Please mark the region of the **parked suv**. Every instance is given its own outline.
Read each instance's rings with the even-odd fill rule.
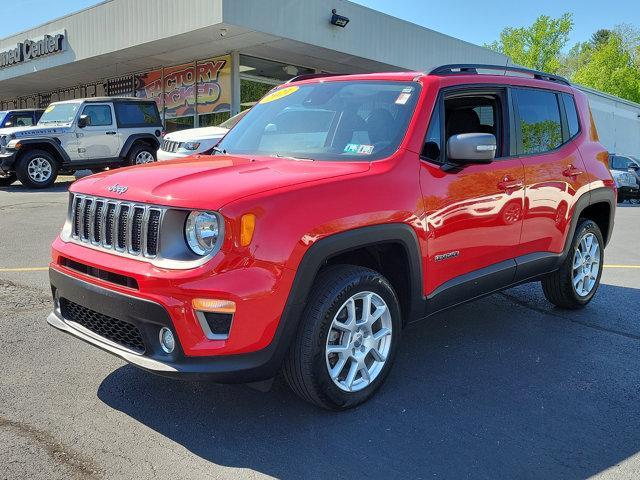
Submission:
[[[98,169],[153,162],[158,148],[162,125],[156,104],[152,101],[132,98],[91,98],[52,103],[44,112],[36,126],[0,130],[0,185],[8,185],[19,179],[22,184],[31,188],[45,188],[54,183],[59,172],[69,173],[84,169]]]
[[[640,203],[640,191],[637,186],[640,186],[640,160],[634,156],[628,155],[624,155],[610,154],[609,159],[609,166],[615,179],[622,183],[622,186],[618,188],[619,201],[629,200],[631,203],[636,204]]]
[[[31,126],[36,124],[42,115],[44,111],[43,109],[22,109],[16,110],[0,111],[0,129],[15,127]]]
[[[203,378],[221,382],[267,382],[282,369],[291,388],[302,398],[328,409],[348,409],[370,398],[391,370],[405,326],[464,302],[524,282],[541,281],[546,299],[561,308],[578,309],[590,303],[599,286],[605,248],[613,229],[616,190],[584,95],[561,77],[514,68],[459,65],[438,68],[430,73],[388,73],[346,76],[306,76],[271,91],[223,138],[214,155],[105,172],[72,184],[68,220],[53,245],[50,275],[55,307],[47,320],[51,325],[149,371],[179,378]]]
[[[163,140],[157,154],[158,161],[170,160],[187,157],[198,154],[208,154],[212,153],[213,149],[230,129],[238,123],[240,119],[249,111],[245,110],[230,118],[217,126],[206,127],[182,130],[170,133],[164,136]]]

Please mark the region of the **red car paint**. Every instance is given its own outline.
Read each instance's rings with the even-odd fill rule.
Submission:
[[[422,294],[427,297],[448,281],[465,274],[511,258],[536,252],[561,252],[567,239],[569,222],[578,199],[594,188],[616,188],[606,167],[607,154],[597,137],[584,94],[568,86],[535,79],[496,75],[464,75],[441,76],[418,73],[387,73],[349,76],[349,80],[415,81],[422,87],[415,111],[398,150],[387,158],[369,162],[294,161],[290,159],[253,156],[210,156],[120,169],[95,175],[72,184],[71,192],[108,197],[106,188],[117,183],[129,187],[117,199],[190,209],[219,211],[225,220],[225,236],[221,251],[206,264],[189,270],[162,269],[147,263],[55,239],[51,268],[114,291],[156,302],[168,311],[186,356],[219,356],[255,352],[267,347],[272,341],[302,259],[314,243],[326,237],[365,226],[401,223],[411,226],[418,240],[423,272]],[[443,88],[462,85],[519,86],[573,94],[580,114],[581,132],[561,148],[543,155],[515,156],[483,165],[469,165],[457,173],[446,172],[436,164],[421,160],[420,154],[436,99]],[[196,296],[233,300],[237,307],[228,340],[207,340],[190,305]],[[136,291],[74,271],[60,264],[62,257],[93,267],[135,278],[139,286]],[[250,212],[257,217],[255,232],[249,247],[240,246],[240,218]],[[345,77],[308,80],[302,83],[342,81]]]

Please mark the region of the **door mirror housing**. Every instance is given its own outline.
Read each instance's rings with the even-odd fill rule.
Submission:
[[[6,128],[13,127],[13,122],[11,121],[7,121],[4,126],[3,128]]]
[[[78,121],[78,127],[82,129],[92,124],[89,116],[87,115],[81,115]]]
[[[490,163],[494,160],[497,149],[496,137],[492,134],[484,133],[465,133],[451,136],[447,143],[447,157],[449,161],[461,164],[485,164]]]

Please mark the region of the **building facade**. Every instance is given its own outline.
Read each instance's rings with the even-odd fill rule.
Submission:
[[[451,63],[480,63],[506,65],[511,61],[501,54],[344,0],[107,0],[92,7],[0,40],[0,109],[45,107],[53,101],[98,96],[131,96],[152,98],[157,102],[168,131],[220,123],[231,115],[249,107],[274,86],[300,74],[325,72],[342,73],[405,70],[427,71],[436,66]],[[588,90],[598,126],[606,146],[623,153],[640,153],[640,106]],[[333,9],[350,20],[346,27],[335,26],[330,22]],[[635,143],[629,140],[635,134]]]
[[[156,99],[168,130],[219,123],[230,115],[250,106],[274,86],[300,74],[320,72],[351,73],[372,71],[423,70],[442,63],[461,62],[506,63],[508,58],[496,53],[347,1],[305,0],[108,0],[97,5],[0,41],[0,109],[46,107],[50,102],[74,98],[123,95]],[[330,23],[333,8],[350,20],[345,29]]]

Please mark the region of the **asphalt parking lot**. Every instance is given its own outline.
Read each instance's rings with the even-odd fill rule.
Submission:
[[[50,298],[46,269],[50,243],[61,228],[66,212],[68,179],[63,178],[49,191],[28,191],[19,186],[0,189],[0,352],[0,478],[265,478],[487,478],[640,478],[640,207],[619,207],[613,240],[606,252],[602,289],[586,310],[568,313],[550,307],[537,284],[522,286],[452,310],[426,323],[406,330],[398,360],[385,386],[373,400],[353,411],[337,414],[320,411],[294,397],[280,378],[270,393],[260,393],[245,387],[175,381],[153,376],[47,326]]]

